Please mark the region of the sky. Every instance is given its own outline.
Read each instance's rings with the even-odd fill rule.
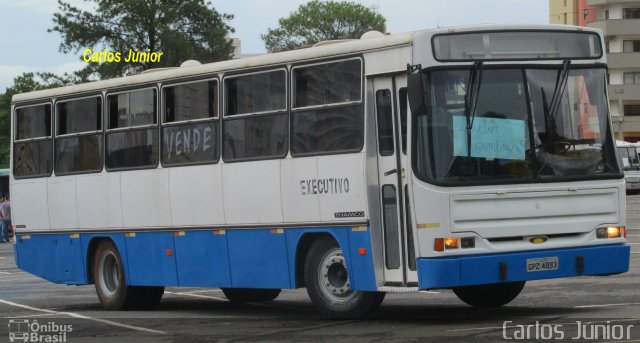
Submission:
[[[47,30],[53,26],[52,18],[57,9],[57,0],[0,0],[0,93],[13,84],[13,78],[25,72],[38,72],[47,71],[56,73],[71,72],[82,68],[81,51],[67,54],[61,53],[58,49],[61,38],[59,33],[48,33]],[[377,11],[387,19],[387,32],[397,33],[430,28],[489,23],[543,24],[548,22],[548,0],[353,0]],[[266,33],[269,28],[277,28],[278,19],[287,16],[307,1],[299,0],[212,0],[213,7],[219,12],[233,14],[235,18],[229,23],[235,30],[231,37],[240,38],[242,45],[242,54],[265,53],[265,46],[259,35]],[[81,0],[66,0],[74,5],[87,9],[91,8],[91,4]]]

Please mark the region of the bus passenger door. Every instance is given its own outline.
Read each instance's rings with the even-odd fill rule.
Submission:
[[[393,77],[381,77],[374,79],[374,100],[378,154],[378,173],[379,177],[384,256],[383,260],[385,285],[391,286],[408,285],[417,285],[417,274],[415,270],[415,256],[411,231],[410,215],[408,213],[408,201],[406,172],[408,167],[406,137],[407,100],[406,95],[406,76],[401,75]]]

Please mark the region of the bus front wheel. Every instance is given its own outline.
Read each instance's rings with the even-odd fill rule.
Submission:
[[[93,268],[93,275],[96,291],[103,308],[110,310],[145,309],[149,309],[157,306],[161,299],[164,292],[164,287],[148,286],[128,286],[124,277],[124,271],[121,257],[118,250],[112,241],[108,240],[104,240],[99,242],[94,255]]]
[[[457,287],[452,289],[458,298],[469,305],[476,307],[499,307],[507,304],[516,298],[520,294],[525,284],[524,280],[521,282],[515,282],[492,284],[472,286]]]
[[[324,316],[346,318],[356,318],[364,316],[377,308],[384,299],[385,293],[381,292],[374,292],[358,291],[351,289],[349,275],[347,269],[346,262],[341,249],[333,239],[326,237],[322,237],[315,241],[310,248],[305,261],[304,274],[307,291],[314,305]]]

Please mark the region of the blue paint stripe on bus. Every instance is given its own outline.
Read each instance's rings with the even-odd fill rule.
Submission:
[[[504,282],[536,280],[586,275],[598,275],[620,273],[628,271],[630,258],[630,246],[623,244],[613,245],[521,252],[466,256],[443,258],[422,258],[417,261],[419,281],[419,288],[424,289],[446,288]],[[558,257],[558,270],[527,272],[526,265],[529,258]],[[577,256],[582,256],[584,260],[584,271],[580,274],[577,269]],[[507,263],[506,279],[502,279],[500,275],[500,263]]]
[[[89,284],[91,276],[89,255],[90,245],[97,239],[111,239],[118,249],[125,267],[125,279],[128,285],[150,286],[236,287],[245,288],[300,288],[296,276],[296,258],[301,239],[306,235],[325,234],[332,236],[341,247],[348,265],[352,288],[358,290],[376,290],[376,283],[371,244],[370,231],[352,231],[350,227],[338,227],[318,228],[308,228],[157,231],[137,232],[133,235],[126,235],[122,232],[108,233],[80,233],[73,239],[69,233],[51,234],[35,234],[26,239],[19,235],[15,246],[16,262],[19,268],[52,282],[68,284]],[[361,255],[357,252],[363,247],[367,254]]]

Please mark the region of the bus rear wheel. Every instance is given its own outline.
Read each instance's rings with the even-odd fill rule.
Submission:
[[[525,286],[525,281],[520,282],[515,282],[492,284],[472,286],[457,287],[452,289],[458,298],[469,305],[476,307],[499,307],[507,304],[517,297]]]
[[[230,302],[235,303],[258,302],[262,302],[271,301],[277,298],[281,291],[280,289],[258,289],[236,288],[221,288],[224,294]]]
[[[385,293],[381,292],[374,292],[358,291],[351,289],[349,275],[347,269],[346,262],[341,249],[333,239],[326,237],[322,237],[315,241],[310,248],[305,261],[304,274],[307,291],[315,307],[325,316],[343,318],[354,318],[363,317],[378,307],[384,299]]]
[[[111,310],[144,309],[149,309],[157,306],[161,299],[164,292],[164,287],[148,286],[128,286],[124,277],[124,270],[121,257],[118,250],[112,241],[108,240],[104,240],[99,242],[94,255],[93,268],[93,277],[97,294],[104,309]]]

